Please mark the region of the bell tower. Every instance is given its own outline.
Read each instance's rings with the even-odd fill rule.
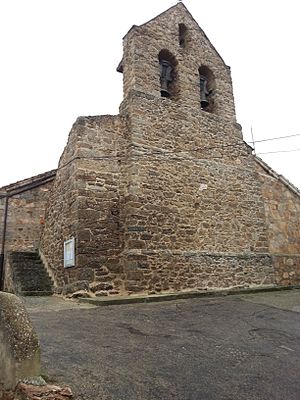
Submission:
[[[179,3],[160,15],[148,22],[140,26],[133,26],[124,37],[124,56],[117,70],[124,74],[124,96],[125,100],[134,92],[139,92],[154,98],[162,97],[175,102],[178,107],[191,107],[196,111],[201,110],[231,121],[235,123],[235,111],[230,70],[212,44],[186,8],[183,3]]]
[[[128,129],[127,157],[124,166],[125,175],[123,216],[124,230],[123,264],[126,290],[154,292],[165,290],[182,290],[190,288],[207,288],[259,284],[262,271],[270,266],[264,209],[261,193],[261,188],[256,175],[253,157],[243,139],[240,125],[236,123],[236,118],[230,70],[202,30],[182,3],[178,4],[141,26],[133,26],[124,38],[124,55],[118,69],[124,76],[124,99],[120,108],[120,115],[126,117]]]

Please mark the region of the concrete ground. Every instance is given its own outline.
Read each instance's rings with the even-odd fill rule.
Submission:
[[[43,374],[56,383],[71,385],[77,400],[182,400],[300,400],[300,290],[287,291],[211,298],[200,298],[158,303],[122,305],[100,307],[64,301],[58,298],[25,298],[26,304],[41,341]]]

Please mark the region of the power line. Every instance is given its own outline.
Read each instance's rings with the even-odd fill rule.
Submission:
[[[257,140],[249,142],[250,143],[255,144],[253,143],[258,143],[263,142],[277,140],[284,139],[293,137],[300,136],[300,134],[293,134],[291,135],[284,136],[280,137],[277,137],[265,139]],[[251,134],[252,132],[252,127],[251,129]],[[252,134],[252,138],[253,140],[253,136]]]
[[[267,152],[257,153],[257,155],[268,154],[284,153],[295,152],[300,151],[300,148],[298,149],[283,150],[273,151]]]

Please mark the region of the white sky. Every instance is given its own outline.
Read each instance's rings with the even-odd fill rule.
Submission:
[[[176,3],[174,0],[109,0],[0,0],[0,107],[1,117],[0,186],[55,168],[66,143],[68,134],[75,119],[81,115],[117,114],[122,97],[122,75],[116,72],[116,68],[122,57],[122,38],[133,24],[140,25]],[[185,4],[225,61],[231,67],[238,121],[243,127],[245,141],[251,141],[250,128],[252,124],[255,140],[295,134],[300,134],[299,104],[300,88],[300,67],[299,44],[300,37],[299,4],[298,0],[200,0],[184,0]],[[300,188],[299,152],[260,155],[273,168]],[[256,146],[257,153],[278,150],[300,149],[300,136],[294,138],[265,142]]]

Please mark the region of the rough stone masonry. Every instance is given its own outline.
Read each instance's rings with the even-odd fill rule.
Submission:
[[[12,294],[0,292],[0,382],[0,391],[2,387],[7,390],[13,390],[20,380],[26,378],[40,375],[40,351],[39,342],[35,331],[30,321],[23,302],[16,296]]]
[[[58,287],[86,280],[97,295],[111,295],[269,285],[296,285],[300,283],[300,192],[251,153],[252,149],[243,141],[241,127],[236,120],[230,69],[226,64],[183,4],[179,3],[143,25],[132,27],[124,38],[124,54],[117,71],[123,73],[124,97],[118,116],[79,117],[74,124],[47,197],[48,201],[37,247]],[[64,269],[64,241],[75,237],[75,266]],[[165,67],[169,68],[168,76],[162,72]]]

